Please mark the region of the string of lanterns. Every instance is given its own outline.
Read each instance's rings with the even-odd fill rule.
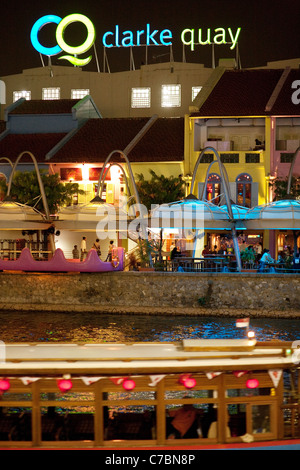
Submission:
[[[121,385],[127,391],[131,391],[135,389],[136,385],[134,378],[139,376],[133,377],[108,377],[115,385]],[[245,383],[246,388],[251,389],[259,388],[259,380],[252,376],[252,372],[246,371],[233,371],[233,374],[238,378],[244,375],[249,375]],[[179,384],[184,386],[186,389],[190,390],[196,387],[198,380],[190,374],[181,374],[178,380]],[[57,385],[59,390],[63,393],[70,391],[73,387],[73,383],[69,374],[65,374],[62,378],[57,378]],[[268,371],[275,387],[277,387],[282,374],[282,370],[273,369]],[[10,379],[6,377],[2,377],[0,380],[0,395],[9,391],[11,384]],[[150,380],[149,386],[155,386],[167,375],[154,375],[149,376]],[[90,385],[95,382],[102,379],[107,379],[107,377],[81,377],[82,381],[87,385]],[[32,377],[21,377],[20,380],[27,385],[39,379],[39,377],[36,378]],[[209,380],[213,379],[223,372],[207,372],[206,375]]]

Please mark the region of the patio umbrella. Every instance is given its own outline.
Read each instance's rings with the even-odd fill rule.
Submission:
[[[13,201],[5,200],[0,205],[0,230],[45,230],[51,226],[51,222],[45,220],[44,216],[38,211],[32,207]]]
[[[128,214],[125,209],[117,205],[113,205],[102,202],[89,202],[91,203],[74,205],[66,207],[62,207],[58,213],[58,220],[55,221],[55,227],[60,230],[82,231],[91,232],[97,230],[105,230],[109,231],[122,230],[127,230],[127,221],[129,218]]]
[[[170,203],[161,205],[151,211],[151,228],[169,228],[190,229],[204,229],[208,230],[212,229],[229,230],[232,228],[228,213],[221,208],[209,202],[201,201],[192,195],[190,195],[180,201]]]
[[[245,224],[248,229],[267,229],[274,230],[278,229],[295,230],[300,230],[300,201],[287,199],[289,200],[283,200],[275,201],[265,205],[257,206],[249,210],[246,214]]]

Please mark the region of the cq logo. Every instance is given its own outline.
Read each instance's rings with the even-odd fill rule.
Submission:
[[[79,14],[72,14],[67,16],[63,19],[55,15],[47,15],[42,17],[33,25],[30,36],[33,47],[40,53],[49,56],[56,55],[63,51],[73,55],[65,55],[60,57],[59,59],[65,59],[77,66],[83,66],[88,64],[92,58],[92,56],[82,59],[77,58],[77,55],[82,54],[89,50],[94,44],[96,35],[94,26],[90,19],[83,15]],[[67,44],[64,39],[64,33],[67,26],[75,22],[81,22],[86,26],[87,32],[87,37],[83,44],[74,47]],[[40,44],[38,37],[39,32],[47,23],[57,23],[56,36],[57,45],[53,47],[46,47]]]

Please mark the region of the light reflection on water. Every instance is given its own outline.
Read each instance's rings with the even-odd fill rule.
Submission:
[[[243,338],[245,334],[245,328],[235,328],[235,318],[176,316],[138,315],[117,315],[89,313],[29,312],[0,312],[0,340],[6,342],[88,342],[101,343],[105,342],[172,341],[179,341],[183,339],[235,338]],[[281,319],[262,318],[250,320],[250,328],[255,331],[257,340],[262,341],[274,339],[288,341],[300,340],[300,321],[296,319]]]

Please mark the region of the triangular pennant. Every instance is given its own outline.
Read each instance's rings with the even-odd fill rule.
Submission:
[[[234,371],[233,373],[237,378],[241,377],[249,372],[247,371]]]
[[[151,386],[154,386],[162,380],[165,376],[166,375],[152,375],[150,377],[149,375],[151,382],[147,385]]]
[[[110,377],[110,379],[115,385],[119,385],[122,384],[125,379],[125,377]]]
[[[105,378],[106,377],[81,377],[82,381],[86,384],[84,385],[90,385],[96,382],[101,379]]]
[[[279,382],[282,375],[282,370],[277,370],[273,369],[268,371],[271,378],[274,386],[275,388],[277,387]]]
[[[22,384],[28,385],[40,379],[39,377],[21,377],[20,380],[24,383]]]
[[[212,379],[221,374],[223,373],[221,372],[208,372],[210,373],[206,373],[207,378],[211,380]]]

